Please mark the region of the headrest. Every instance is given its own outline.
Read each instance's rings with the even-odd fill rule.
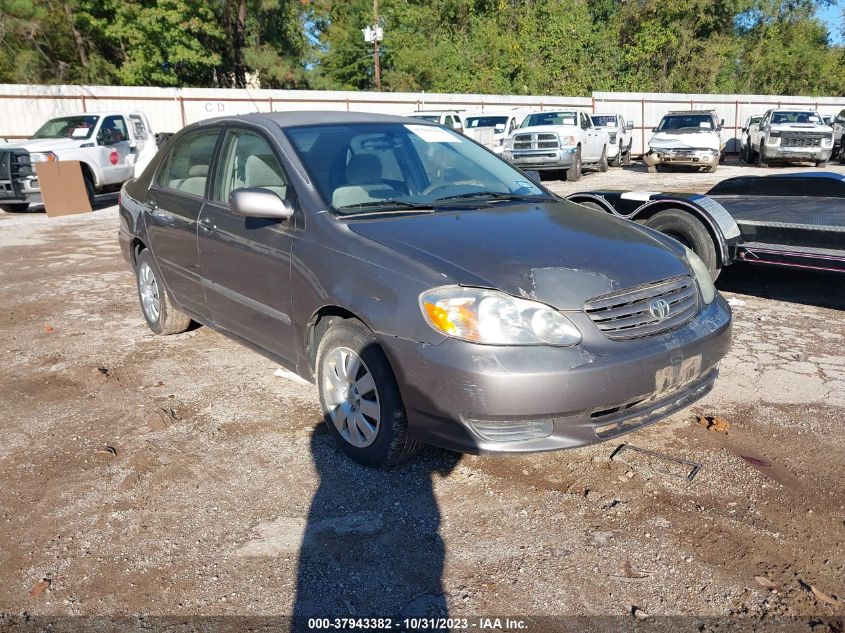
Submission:
[[[377,156],[370,154],[357,154],[352,156],[346,168],[346,180],[347,184],[351,185],[367,183],[374,183],[381,180],[383,171],[381,160]]]
[[[206,177],[208,173],[209,166],[206,164],[197,164],[189,167],[188,172],[188,177],[198,177],[196,176]]]
[[[285,181],[279,170],[278,161],[271,155],[251,155],[246,158],[245,167],[244,179],[246,186],[251,187],[281,186],[285,186]]]

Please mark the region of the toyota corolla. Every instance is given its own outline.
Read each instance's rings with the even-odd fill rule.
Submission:
[[[120,203],[120,245],[136,276],[142,314],[154,333],[175,334],[197,321],[239,341],[316,383],[329,429],[348,456],[371,467],[397,463],[422,442],[466,452],[524,452],[575,447],[610,439],[665,417],[699,399],[711,389],[730,342],[731,315],[702,262],[686,247],[646,227],[565,201],[470,139],[436,124],[393,116],[332,112],[290,112],[213,119],[188,126],[169,141],[140,177],[123,186]]]

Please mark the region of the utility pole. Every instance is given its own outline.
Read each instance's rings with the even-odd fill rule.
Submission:
[[[379,24],[378,7],[378,0],[373,0],[373,13],[374,23],[362,29],[363,36],[366,43],[372,43],[374,48],[374,74],[375,86],[377,90],[381,90],[381,81],[380,52],[379,43],[383,38],[383,27]]]
[[[374,55],[375,77],[375,82],[376,90],[381,91],[381,75],[379,49],[379,39],[378,35],[379,29],[378,4],[378,0],[373,0],[374,24],[374,29],[377,35],[373,38],[374,44]]]

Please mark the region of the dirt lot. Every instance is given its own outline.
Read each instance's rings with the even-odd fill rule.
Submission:
[[[691,409],[625,438],[629,443],[703,465],[692,484],[652,472],[641,457],[630,465],[608,459],[620,441],[585,449],[517,457],[462,457],[430,449],[411,464],[384,473],[363,469],[337,454],[323,426],[314,387],[274,375],[275,365],[205,327],[166,339],[151,335],[142,320],[131,275],[118,253],[113,195],[92,215],[49,220],[41,212],[0,216],[0,507],[0,629],[22,630],[51,621],[57,630],[96,623],[66,616],[128,616],[127,627],[191,630],[200,626],[193,616],[351,616],[446,615],[468,619],[469,630],[485,630],[478,616],[528,617],[527,630],[644,630],[661,622],[671,630],[725,630],[725,617],[738,616],[747,628],[842,632],[845,609],[845,285],[838,277],[734,267],[723,273],[718,286],[734,305],[734,344],[714,393]],[[714,174],[646,174],[641,166],[586,176],[580,183],[548,183],[558,192],[601,187],[705,191],[716,179],[757,170],[728,164]],[[696,425],[695,414],[721,417],[729,424],[725,432]],[[250,620],[255,623],[291,628],[288,620]],[[246,621],[221,619],[235,630],[248,628]],[[571,616],[608,616],[603,619],[571,620]]]

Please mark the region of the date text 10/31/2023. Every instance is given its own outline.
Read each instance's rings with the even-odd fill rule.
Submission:
[[[400,620],[391,618],[308,618],[308,630],[386,630],[421,631],[528,631],[528,625],[526,621],[519,619],[492,617],[471,618],[405,618]]]

